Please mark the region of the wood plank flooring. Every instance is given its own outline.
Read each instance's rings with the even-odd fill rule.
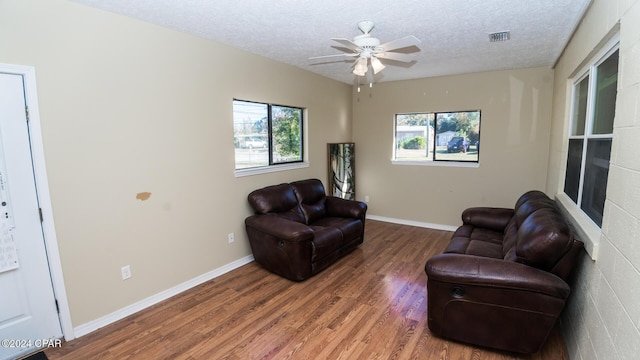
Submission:
[[[255,263],[251,263],[97,331],[46,351],[49,359],[317,359],[530,359],[534,360],[568,359],[559,330],[555,329],[540,353],[527,356],[497,352],[444,340],[431,335],[427,326],[426,276],[423,269],[426,259],[444,250],[451,232],[367,220],[364,245],[319,274],[301,283],[292,282],[268,272]]]

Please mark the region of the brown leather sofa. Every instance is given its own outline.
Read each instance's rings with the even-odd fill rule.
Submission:
[[[366,210],[366,203],[327,196],[321,180],[310,179],[270,186],[250,192],[248,200],[255,213],[245,220],[246,229],[255,261],[268,270],[293,281],[302,281],[321,271],[346,254],[353,250],[363,242]]]
[[[554,201],[540,191],[530,191],[521,196],[516,203],[514,209],[478,207],[466,209],[462,215],[463,225],[456,230],[444,252],[429,259],[426,264],[428,300],[428,326],[432,333],[441,337],[472,344],[511,352],[526,353],[535,353],[541,348],[560,314],[570,293],[569,276],[582,252],[583,243],[573,237],[569,226],[562,216]]]

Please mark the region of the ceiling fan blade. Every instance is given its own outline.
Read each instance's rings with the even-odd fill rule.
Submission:
[[[412,46],[416,46],[422,42],[414,36],[410,35],[405,37],[388,42],[379,46],[385,51],[389,51],[393,50],[407,47]]]
[[[404,62],[410,62],[414,60],[415,59],[415,55],[413,54],[409,54],[393,52],[382,52],[380,53],[376,53],[375,56],[382,59],[386,59]]]
[[[351,40],[343,38],[332,38],[332,40],[337,42],[357,52],[359,52],[363,51],[363,49]]]
[[[320,56],[310,57],[309,60],[319,59],[335,57],[354,57],[358,55],[357,53],[349,53],[347,54],[340,54],[330,55]]]

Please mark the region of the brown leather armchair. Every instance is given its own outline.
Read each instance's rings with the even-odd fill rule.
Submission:
[[[268,270],[291,280],[302,281],[321,271],[346,254],[353,250],[363,242],[365,219],[367,207],[365,203],[328,196],[321,181],[316,179],[310,179],[270,186],[250,192],[248,200],[255,213],[244,221],[253,255],[256,261]]]
[[[463,225],[456,230],[444,252],[429,259],[426,264],[428,300],[428,326],[432,333],[441,337],[491,348],[520,353],[535,353],[542,347],[561,312],[570,293],[569,277],[583,248],[583,243],[574,238],[571,230],[553,201],[540,191],[530,191],[519,197],[514,209],[492,208],[469,208],[462,213]]]

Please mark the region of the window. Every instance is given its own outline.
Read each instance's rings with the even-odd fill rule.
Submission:
[[[478,162],[480,145],[480,111],[464,111],[462,112],[447,112],[425,113],[397,114],[395,118],[395,150],[394,159],[398,161],[423,162],[438,161]]]
[[[571,120],[564,190],[567,195],[594,223],[601,227],[605,200],[613,131],[617,90],[618,62],[618,52],[617,45],[608,52],[578,77],[573,86]]]
[[[254,102],[234,100],[233,104],[235,161],[236,170],[263,167],[268,167],[273,165],[303,162],[303,138],[302,134],[303,116],[303,109],[299,108]]]

